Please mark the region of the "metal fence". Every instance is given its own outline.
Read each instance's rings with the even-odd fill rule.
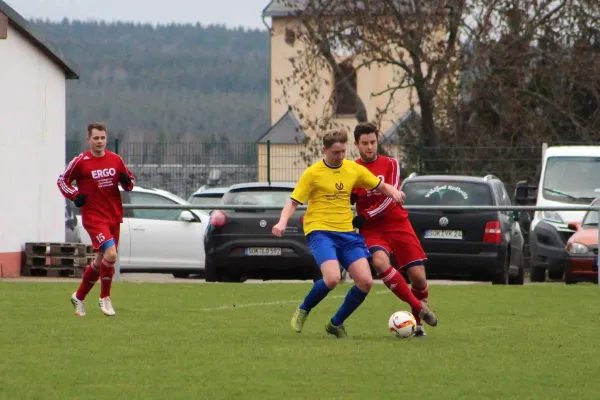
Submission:
[[[308,154],[305,145],[219,141],[185,142],[168,142],[161,140],[151,143],[111,140],[107,148],[120,154],[136,176],[139,185],[164,189],[186,198],[203,185],[215,187],[250,181],[296,181],[311,159],[318,159],[319,154]],[[399,160],[405,175],[415,172],[419,174],[453,174],[483,176],[493,174],[500,177],[510,194],[519,180],[537,181],[540,171],[543,145],[522,147],[450,146],[431,148],[408,144],[403,146],[393,145],[386,146],[387,153]],[[67,162],[87,148],[86,142],[70,140],[66,145]],[[353,146],[349,146],[348,158],[357,157]],[[554,143],[553,145],[572,143]]]
[[[404,208],[409,211],[419,210],[424,211],[468,211],[472,212],[491,211],[503,211],[526,212],[531,213],[537,211],[597,211],[600,215],[600,206],[591,205],[567,205],[545,206],[512,205],[484,206],[437,206],[415,205],[405,205]],[[148,204],[124,204],[123,209],[157,209],[190,210],[196,210],[200,209],[209,210],[219,209],[224,210],[235,210],[240,211],[244,210],[253,211],[257,209],[257,206],[245,205],[202,204],[184,205]],[[282,206],[260,206],[260,211],[271,210],[281,210]],[[597,282],[600,286],[600,259],[596,256],[596,264],[598,272]],[[116,280],[120,280],[119,262],[115,265],[116,273]],[[304,210],[308,207],[304,205],[296,207],[300,210]],[[600,229],[598,232],[598,241],[600,244]],[[356,209],[352,205],[351,209]]]

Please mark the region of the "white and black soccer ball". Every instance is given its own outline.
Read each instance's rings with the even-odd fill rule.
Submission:
[[[416,330],[417,324],[416,320],[413,314],[407,311],[397,311],[392,314],[389,319],[389,330],[396,336],[400,338],[407,338],[411,337],[415,334]]]

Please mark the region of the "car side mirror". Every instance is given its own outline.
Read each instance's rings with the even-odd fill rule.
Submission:
[[[180,221],[189,222],[196,222],[200,221],[200,219],[196,214],[191,211],[187,210],[185,210],[181,212],[179,219]]]
[[[580,226],[580,222],[572,222],[568,224],[568,228],[574,231],[575,231],[579,230]]]

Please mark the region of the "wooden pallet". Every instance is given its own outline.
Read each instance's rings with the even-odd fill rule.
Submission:
[[[23,265],[26,267],[42,267],[46,268],[55,267],[80,268],[84,268],[94,260],[92,256],[77,257],[73,256],[55,256],[33,255],[25,254],[25,259]]]
[[[25,254],[33,256],[62,256],[85,257],[93,252],[92,246],[79,243],[65,243],[43,242],[31,242],[25,244]]]
[[[34,266],[23,266],[21,273],[22,276],[37,277],[54,277],[77,278],[81,278],[83,275],[84,269],[82,268],[42,267]]]

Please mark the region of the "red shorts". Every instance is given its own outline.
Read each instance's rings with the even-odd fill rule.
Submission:
[[[120,223],[115,223],[111,224],[107,223],[96,223],[92,225],[90,224],[83,226],[89,235],[92,242],[92,246],[95,252],[101,251],[102,245],[110,247],[109,243],[112,242],[118,250],[118,245],[120,234]]]
[[[365,238],[366,244],[372,254],[378,250],[382,250],[386,252],[390,258],[394,256],[395,265],[398,269],[407,268],[421,264],[427,259],[426,255],[417,236],[412,227],[408,218],[399,223],[401,230],[380,232],[376,231],[361,232]]]

